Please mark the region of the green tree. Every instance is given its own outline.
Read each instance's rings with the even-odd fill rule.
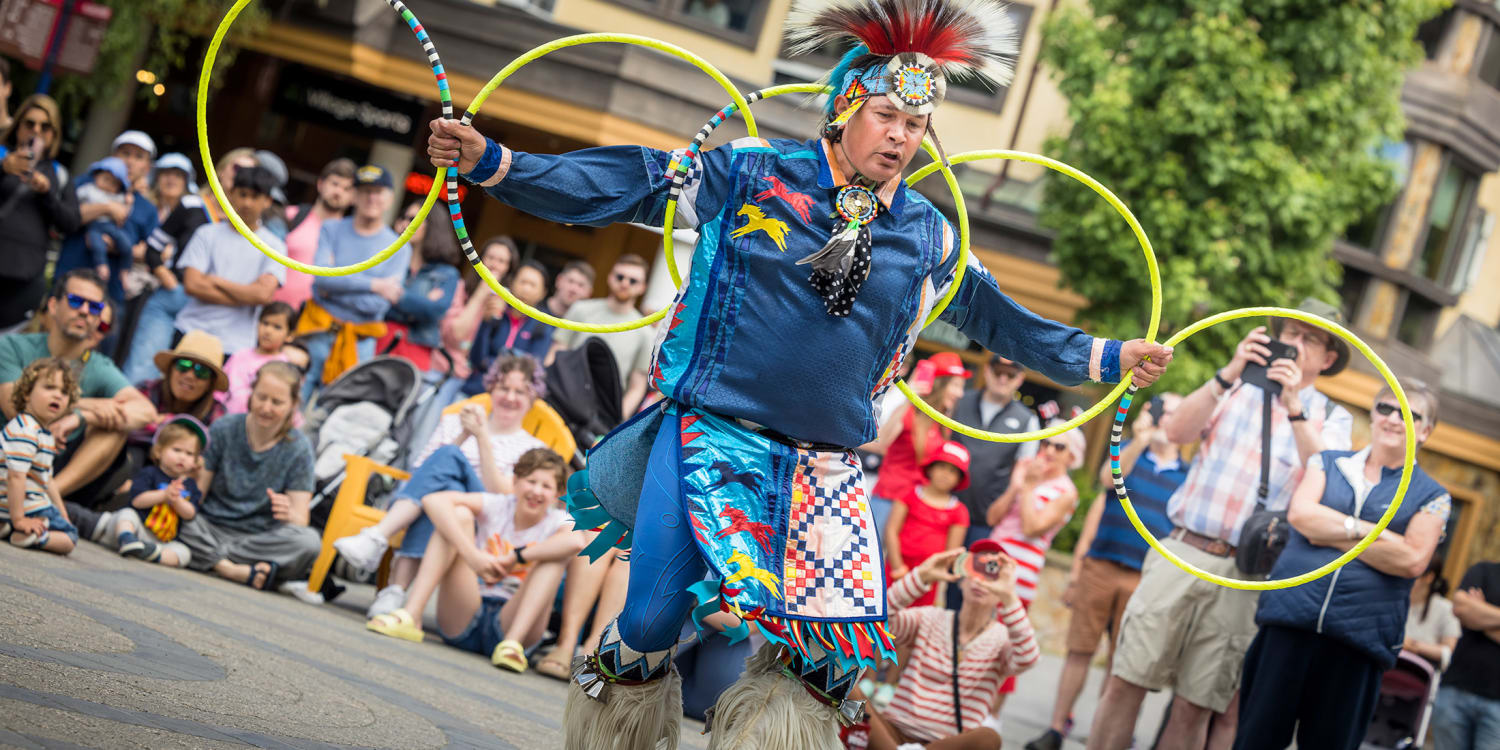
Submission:
[[[126,106],[125,96],[132,88],[136,71],[142,68],[160,75],[170,69],[201,64],[201,56],[195,55],[189,60],[189,53],[203,48],[231,4],[210,0],[98,0],[112,9],[112,16],[102,42],[94,71],[88,76],[59,74],[52,92],[72,118],[86,105]],[[268,14],[252,3],[240,14],[221,48],[215,67],[220,72],[232,63],[238,41],[265,28]]]
[[[1404,137],[1399,95],[1404,74],[1423,56],[1413,37],[1419,25],[1448,4],[1445,0],[1341,0],[1187,0],[1172,3],[1117,0],[1091,0],[1092,17],[1074,9],[1058,13],[1047,23],[1043,56],[1069,105],[1071,132],[1048,142],[1047,153],[1084,170],[1115,192],[1132,209],[1151,239],[1160,264],[1164,295],[1160,339],[1206,315],[1244,306],[1294,305],[1309,295],[1336,301],[1332,286],[1340,270],[1328,254],[1333,240],[1351,223],[1390,200],[1395,188],[1390,168],[1375,153],[1382,142]],[[1150,307],[1149,280],[1142,251],[1121,217],[1089,189],[1065,177],[1048,182],[1039,221],[1058,232],[1052,249],[1066,283],[1090,301],[1079,314],[1090,327],[1121,339],[1141,336]],[[1221,324],[1185,342],[1162,385],[1186,391],[1206,381],[1253,322]]]

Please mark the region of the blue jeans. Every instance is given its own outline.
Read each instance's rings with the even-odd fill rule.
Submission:
[[[438,449],[418,467],[406,484],[396,492],[396,499],[408,499],[420,505],[422,498],[429,494],[442,491],[457,491],[477,493],[486,491],[482,480],[457,446],[445,445]],[[435,529],[425,512],[408,527],[397,555],[414,558],[422,558]]]
[[[1440,688],[1431,723],[1435,750],[1487,750],[1500,747],[1500,700],[1488,699],[1454,687],[1445,686]]]
[[[491,597],[483,597],[480,608],[462,632],[454,637],[440,632],[443,641],[450,646],[486,656],[490,656],[498,644],[504,640],[504,631],[500,624],[500,614],[507,600]]]
[[[171,349],[175,328],[175,318],[187,303],[188,297],[182,285],[178,284],[173,290],[159,288],[148,298],[137,320],[128,358],[124,360],[123,374],[134,385],[162,376],[154,362],[154,356],[157,352]]]
[[[67,536],[76,543],[79,537],[78,529],[63,516],[56,506],[50,505],[25,513],[27,518],[40,518],[47,522],[47,534],[54,533],[61,533]],[[10,518],[8,510],[0,518],[4,523],[9,523]]]
[[[322,376],[324,365],[330,354],[335,335],[332,331],[305,336],[300,339],[307,349],[309,357],[309,365],[303,388],[302,403],[307,404],[315,391],[322,386]],[[358,361],[362,363],[374,358],[376,349],[376,338],[359,338],[357,344]]]

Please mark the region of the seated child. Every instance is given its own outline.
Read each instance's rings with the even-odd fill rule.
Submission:
[[[130,504],[112,514],[113,534],[106,534],[104,544],[118,548],[120,555],[171,566],[186,567],[191,557],[189,549],[176,538],[179,525],[193,519],[203,498],[195,476],[208,441],[207,428],[191,415],[179,415],[166,422],[156,433],[150,452],[151,464],[140,469],[132,478],[128,492]],[[143,512],[147,515],[143,523],[139,514]]]
[[[25,548],[37,548],[60,554],[70,553],[77,542],[78,531],[67,517],[62,500],[52,484],[52,466],[57,450],[55,440],[48,427],[68,412],[77,397],[78,385],[71,368],[61,359],[50,357],[35,361],[26,367],[12,392],[12,404],[17,416],[6,424],[0,434],[0,444],[5,452],[6,468],[3,485],[6,502],[0,504],[0,531],[14,545]]]
[[[293,355],[288,352],[292,329],[295,323],[296,313],[290,305],[281,301],[274,301],[262,307],[258,315],[257,342],[254,348],[233,353],[224,364],[224,371],[229,381],[229,388],[219,395],[228,414],[247,413],[250,394],[255,377],[261,366],[270,361],[283,361],[299,366]],[[306,354],[300,349],[295,351],[301,361],[301,368],[306,368]]]
[[[85,246],[95,270],[103,280],[108,281],[111,275],[111,255],[117,259],[115,266],[128,267],[132,250],[130,241],[118,224],[106,217],[101,217],[89,222],[84,228]],[[121,159],[111,156],[95,162],[89,166],[89,181],[77,186],[75,192],[79,204],[100,203],[126,203],[131,192],[126,188],[129,183],[128,169]],[[109,243],[105,243],[105,237],[109,237]]]
[[[585,533],[573,530],[571,517],[557,503],[566,481],[566,465],[558,454],[542,447],[523,454],[515,464],[514,494],[441,492],[424,495],[421,504],[437,533],[429,538],[403,608],[369,619],[368,630],[413,641],[424,639],[420,617],[430,597],[441,587],[436,616],[440,635],[447,644],[489,656],[494,665],[520,673],[528,668],[524,650],[541,639],[567,564],[584,548]],[[408,545],[420,527],[413,526],[406,535]]]

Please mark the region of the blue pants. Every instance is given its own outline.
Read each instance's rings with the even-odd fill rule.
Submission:
[[[478,493],[486,491],[481,478],[457,446],[446,445],[439,448],[413,472],[411,479],[395,493],[396,499],[406,499],[415,502],[420,506],[422,498],[429,494],[442,491],[455,491]],[[423,555],[436,528],[424,513],[408,527],[397,555],[420,559]]]
[[[680,494],[680,438],[677,419],[670,415],[663,423],[654,441],[636,517],[627,600],[618,620],[621,639],[632,649],[642,652],[666,651],[676,643],[681,629],[697,599],[686,589],[706,576],[707,566],[697,546]]]
[[[78,529],[65,518],[55,506],[49,505],[28,512],[24,515],[28,518],[40,518],[47,522],[48,534],[55,532],[63,534],[76,543],[79,537]],[[10,516],[7,508],[0,511],[0,522],[9,524]]]
[[[162,376],[154,362],[154,354],[171,348],[175,330],[175,318],[187,303],[188,296],[180,283],[176,288],[169,290],[164,288],[158,289],[148,298],[137,320],[128,358],[124,360],[123,372],[129,382],[139,384]]]
[[[732,644],[727,637],[710,637],[706,631],[704,636],[684,644],[673,660],[682,678],[682,690],[685,714],[700,720],[704,719],[705,712],[716,703],[720,695],[742,675],[745,661],[754,652],[749,637]],[[684,629],[681,635],[684,639],[692,633],[691,627]]]
[[[324,332],[303,337],[299,340],[307,347],[309,358],[308,376],[305,378],[302,396],[302,403],[307,404],[316,389],[321,387],[324,364],[330,355],[335,334],[331,332]],[[358,361],[362,363],[374,358],[376,349],[376,338],[360,338],[356,345]]]
[[[1490,699],[1451,686],[1442,686],[1439,691],[1431,722],[1435,750],[1482,750],[1486,748],[1500,748],[1500,700]]]

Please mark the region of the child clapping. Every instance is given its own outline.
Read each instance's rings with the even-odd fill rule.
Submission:
[[[52,468],[57,449],[55,440],[48,428],[67,412],[77,397],[78,385],[71,368],[61,359],[49,357],[34,362],[26,367],[12,392],[12,405],[18,416],[8,422],[0,433],[6,464],[3,487],[6,502],[0,504],[0,535],[8,536],[11,544],[62,554],[70,553],[76,544],[78,532],[67,517],[62,500],[52,483]]]
[[[194,476],[201,465],[201,455],[207,444],[207,429],[195,418],[181,414],[167,422],[156,433],[150,454],[153,464],[144,467],[133,476],[129,490],[130,504],[113,515],[114,544],[122,555],[171,566],[186,567],[190,558],[190,550],[176,539],[179,524],[194,518],[203,497]],[[143,512],[147,515],[143,523],[140,516]]]

